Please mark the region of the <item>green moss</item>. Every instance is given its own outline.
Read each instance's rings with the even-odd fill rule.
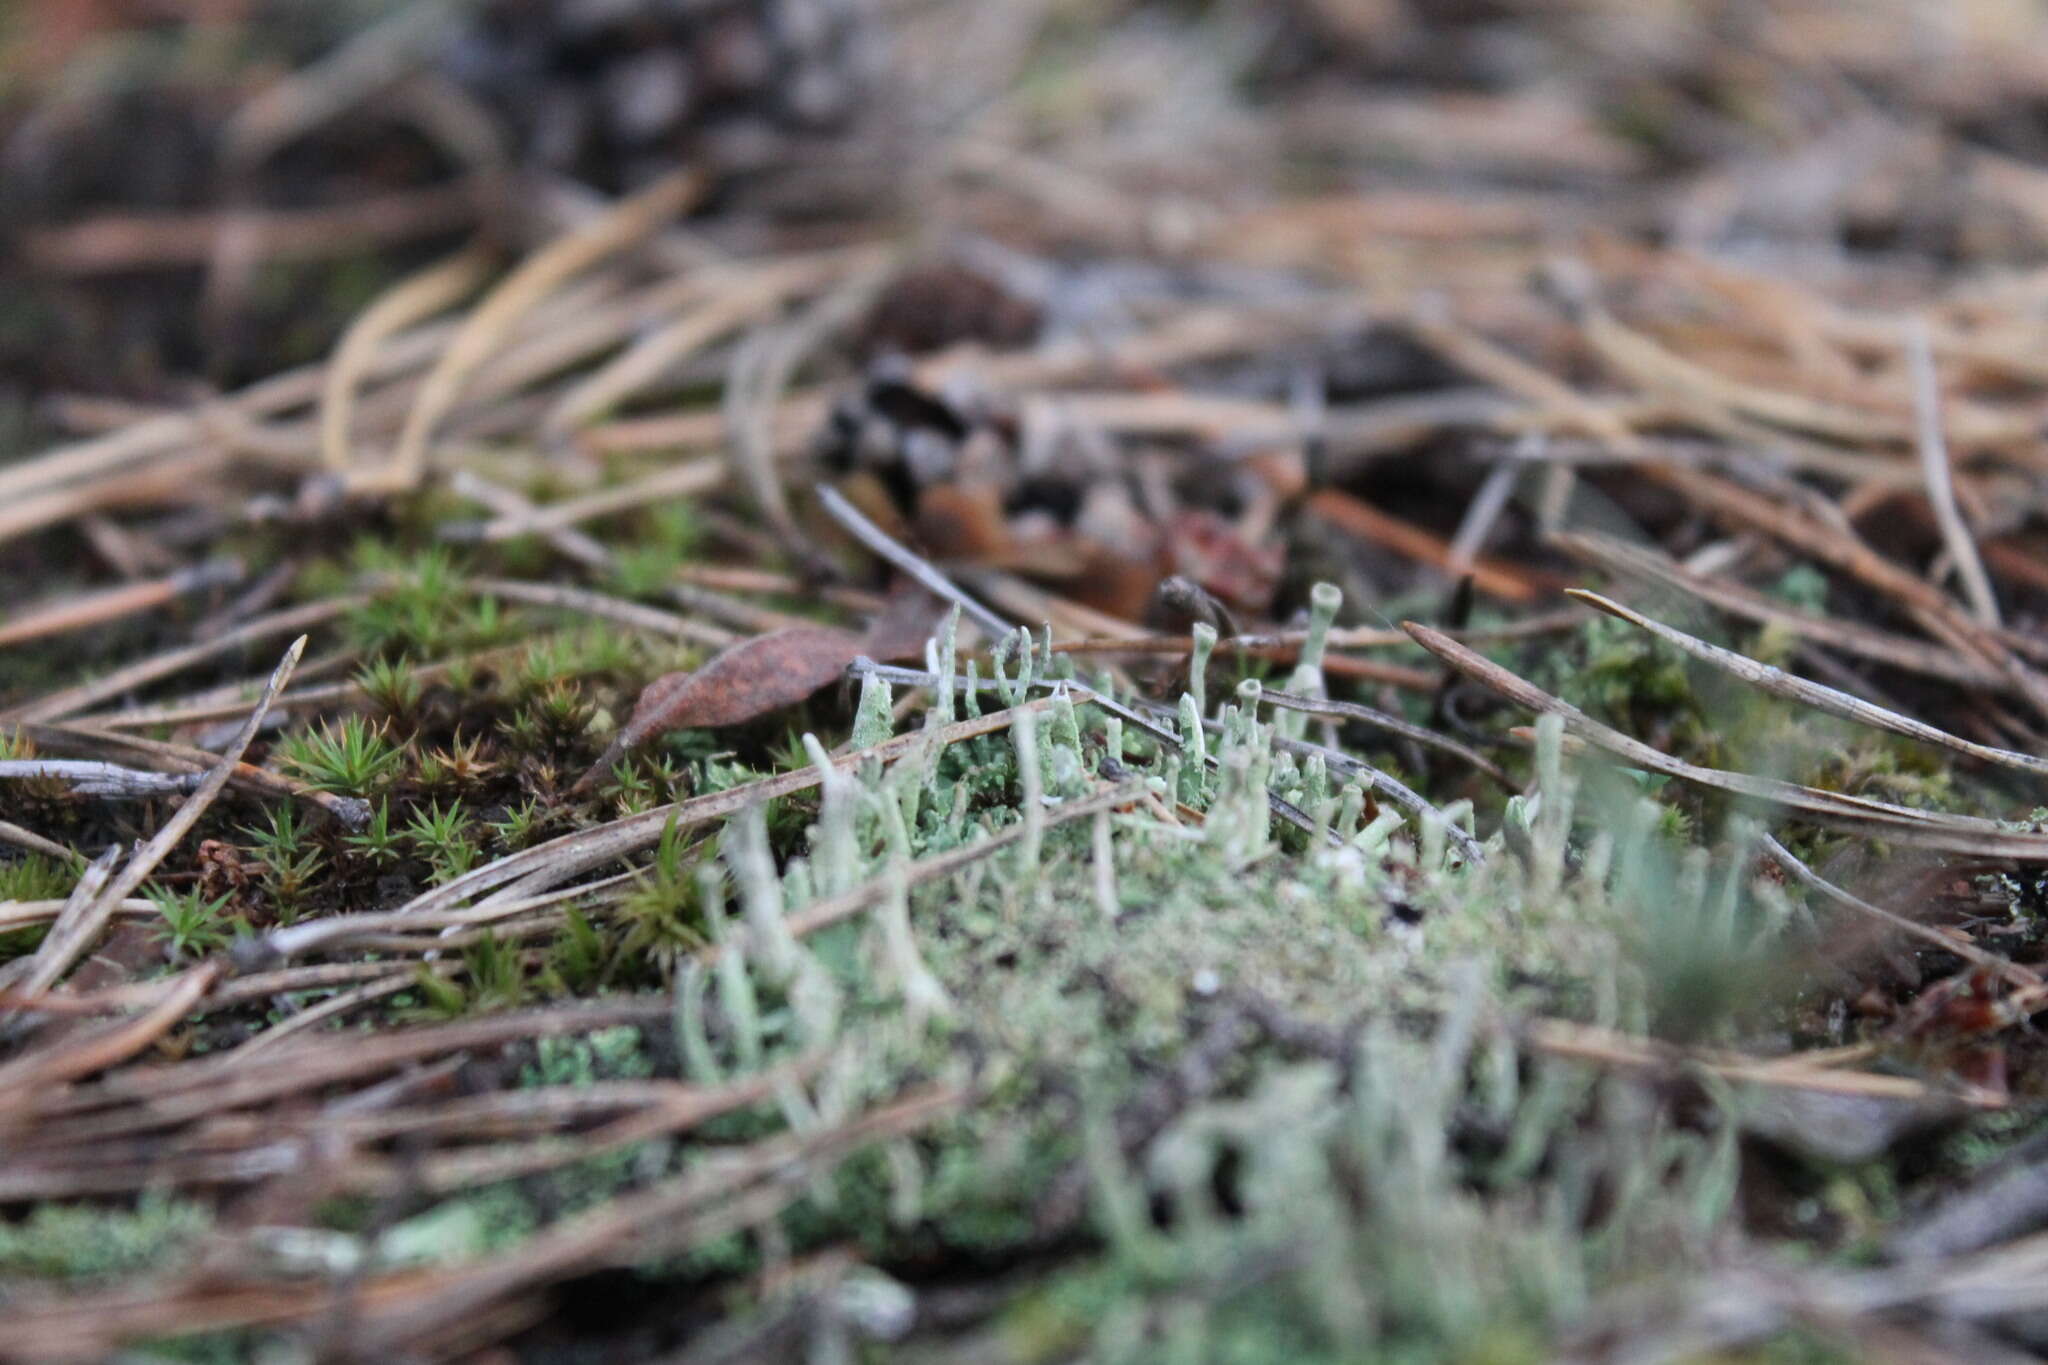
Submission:
[[[29,853],[0,860],[0,901],[23,901],[61,899],[69,894],[78,877],[79,866],[40,854]]]
[[[21,1221],[0,1224],[0,1275],[73,1281],[137,1273],[162,1267],[211,1227],[211,1216],[196,1202],[147,1193],[130,1209],[87,1204],[44,1203],[36,1206]]]
[[[638,1028],[623,1025],[580,1036],[542,1038],[536,1043],[537,1061],[521,1070],[520,1084],[525,1087],[579,1085],[601,1080],[648,1078],[655,1073],[655,1062],[646,1050],[643,1035]]]

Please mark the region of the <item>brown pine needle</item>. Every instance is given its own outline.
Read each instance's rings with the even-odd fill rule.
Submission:
[[[205,779],[150,840],[115,873],[84,897],[78,913],[59,916],[58,929],[45,940],[22,986],[22,993],[31,997],[49,990],[76,962],[98,936],[119,905],[132,894],[185,835],[225,787],[245,751],[256,736],[275,699],[289,679],[305,647],[307,637],[301,636],[288,648],[249,717]],[[94,868],[111,867],[105,856]],[[90,878],[81,878],[82,888]]]
[[[1696,785],[1773,805],[1796,817],[1828,827],[1958,854],[2048,862],[2048,836],[2012,830],[1996,821],[1928,811],[1802,786],[1755,775],[1709,768],[1676,759],[1607,726],[1430,627],[1406,621],[1403,626],[1419,644],[1478,683],[1533,711],[1560,715],[1567,732],[1611,754],[1629,766],[1666,774]]]
[[[559,239],[521,263],[465,320],[422,384],[388,465],[360,481],[366,491],[402,491],[416,487],[425,468],[427,448],[441,420],[453,407],[470,378],[497,351],[518,321],[569,279],[649,236],[698,197],[705,182],[700,172],[689,170],[675,172],[615,206],[610,212]]]
[[[347,474],[353,463],[350,435],[356,393],[380,348],[391,337],[462,300],[487,276],[494,254],[479,243],[434,264],[396,284],[357,315],[338,343],[324,375],[319,412],[321,455],[328,469],[339,476]]]
[[[1581,589],[1567,589],[1567,595],[1651,633],[1687,653],[1771,695],[1807,705],[1843,719],[1938,746],[1987,762],[2048,777],[2048,760],[1963,739],[1931,725],[1699,639],[1639,613],[1597,593]]]

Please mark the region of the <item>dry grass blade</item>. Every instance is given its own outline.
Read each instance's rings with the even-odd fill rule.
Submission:
[[[1736,1058],[1724,1053],[1705,1053],[1591,1026],[1550,1019],[1529,1020],[1513,1031],[1537,1052],[1603,1064],[1642,1068],[1695,1067],[1728,1081],[1779,1088],[1813,1090],[1832,1094],[1919,1101],[1945,1099],[1973,1108],[1989,1110],[2004,1109],[2009,1103],[2005,1095],[1967,1084],[1941,1088],[1911,1077],[1819,1067],[1790,1067],[1788,1058]]]
[[[0,981],[12,986],[18,979],[26,983],[14,995],[24,998],[42,994],[50,982],[81,952],[88,914],[99,904],[100,895],[121,855],[120,844],[110,845],[80,871],[78,879],[51,921],[51,929],[33,954],[0,967]],[[38,977],[46,978],[36,985]]]
[[[172,459],[206,437],[205,425],[197,415],[183,412],[151,417],[101,436],[54,449],[0,469],[0,503],[13,513],[0,521],[0,540],[46,522],[18,515],[25,504],[54,497],[62,490],[74,495],[88,492],[92,484],[144,464],[161,476],[174,464],[185,468],[177,477],[190,479],[192,470],[216,468],[222,461],[218,451],[204,451]],[[324,368],[308,365],[256,383],[226,401],[238,414],[251,419],[270,418],[318,398]],[[379,353],[373,371],[374,378],[397,374],[420,365],[447,344],[450,331],[435,326],[407,335]]]
[[[504,1013],[435,1026],[392,1031],[356,1040],[353,1046],[337,1050],[328,1039],[304,1038],[279,1046],[257,1063],[228,1054],[142,1071],[119,1072],[86,1087],[74,1087],[37,1104],[42,1118],[33,1138],[41,1148],[67,1147],[89,1136],[96,1139],[169,1127],[188,1120],[385,1073],[416,1062],[517,1041],[573,1035],[626,1024],[645,1024],[669,1016],[669,1001],[639,997]],[[356,964],[386,975],[389,964]]]
[[[539,511],[538,506],[522,494],[485,478],[473,470],[458,467],[449,478],[449,489],[459,496],[480,503],[499,520],[531,517]],[[581,530],[564,527],[542,530],[538,533],[558,552],[570,560],[601,572],[609,572],[616,565],[615,555]],[[464,539],[474,527],[453,527],[445,525],[438,530],[445,539]]]
[[[22,244],[24,257],[40,271],[72,275],[89,275],[204,262],[212,255],[223,231],[237,226],[259,233],[271,259],[318,259],[360,250],[365,243],[393,242],[430,236],[473,224],[479,211],[480,183],[461,183],[395,192],[330,208],[210,211],[187,214],[109,216],[30,233]]]
[[[627,888],[638,874],[632,870],[519,900],[494,900],[475,907],[438,912],[356,912],[299,921],[267,935],[268,956],[297,957],[316,950],[327,951],[344,944],[353,945],[379,935],[434,935],[430,940],[406,939],[413,952],[452,946],[448,931],[485,925],[585,898],[600,902]]]
[[[103,718],[60,725],[32,722],[19,725],[18,732],[45,751],[122,757],[185,776],[176,780],[195,782],[216,763],[218,755],[212,751],[119,733],[96,727],[113,722]],[[363,799],[318,790],[297,779],[243,761],[236,765],[230,781],[236,788],[270,799],[289,800],[315,809],[344,826],[355,829],[370,818],[370,809]],[[342,698],[353,692],[352,684],[323,689],[304,689],[279,695],[272,703],[273,711]],[[250,703],[242,700],[188,712],[208,720],[227,719],[242,715]],[[184,720],[177,712],[157,712],[116,718],[128,727]]]
[[[845,273],[859,274],[885,259],[888,248],[860,247],[764,264],[728,267],[725,278],[705,282],[709,297],[666,326],[656,330],[573,387],[552,406],[542,425],[543,431],[561,438],[613,409],[642,390],[683,367],[691,357],[711,343],[734,332],[793,297]]]
[[[19,1305],[10,1316],[12,1346],[23,1359],[52,1361],[104,1356],[122,1342],[149,1335],[312,1321],[344,1310],[351,1315],[353,1342],[395,1347],[495,1300],[562,1275],[679,1251],[773,1214],[802,1192],[801,1172],[828,1166],[853,1150],[915,1132],[956,1111],[968,1096],[958,1088],[938,1086],[916,1090],[808,1134],[773,1137],[734,1151],[729,1159],[634,1192],[563,1220],[508,1252],[449,1270],[397,1270],[329,1286],[306,1281],[272,1284],[196,1276],[135,1290],[88,1293],[38,1306]],[[729,1210],[745,1213],[738,1221],[717,1216]]]
[[[53,900],[17,900],[0,902],[0,932],[51,923],[67,904],[69,899],[63,901]],[[159,913],[155,903],[143,898],[131,898],[117,907],[116,914],[123,916],[153,916]],[[70,864],[80,861],[78,855],[53,843],[57,855]],[[10,998],[1,1003],[12,1004],[21,1002]],[[24,963],[31,959],[23,958],[16,961]]]
[[[700,459],[677,463],[640,479],[513,515],[500,515],[478,527],[447,528],[446,538],[492,543],[527,534],[543,534],[566,529],[587,521],[649,506],[656,502],[693,496],[714,490],[724,483],[728,473],[722,459]]]
[[[344,1015],[360,1007],[416,987],[420,980],[418,968],[407,966],[392,971],[387,977],[347,990],[339,991],[316,1005],[309,1006],[257,1034],[233,1049],[229,1055],[244,1059],[269,1052],[290,1038]],[[453,977],[462,970],[458,963],[434,969],[436,976]]]
[[[1958,854],[2039,862],[2048,861],[2048,836],[2013,830],[1994,821],[1928,811],[1811,788],[1756,775],[1713,769],[1676,759],[1588,717],[1584,713],[1435,630],[1411,621],[1402,624],[1418,643],[1473,680],[1528,709],[1561,716],[1568,732],[1633,766],[1675,777],[1688,783],[1777,806],[1788,813],[1828,827]]]
[[[681,830],[730,815],[755,803],[814,787],[823,779],[812,765],[568,834],[489,864],[420,894],[401,909],[406,913],[442,912],[486,892],[518,881],[523,895],[544,889],[539,883],[558,884],[588,869],[655,845],[671,819]],[[932,742],[942,746],[1004,729],[1024,710],[1041,715],[1053,705],[1050,698],[1040,698],[1020,706],[953,723],[928,736],[922,733],[902,735],[869,748],[834,756],[833,764],[843,770],[872,758],[887,763]],[[245,961],[260,962],[274,955],[266,940],[254,940],[243,950]]]
[[[1451,542],[1336,489],[1320,489],[1310,496],[1307,506],[1316,515],[1340,530],[1453,575],[1470,574],[1478,589],[1506,601],[1521,603],[1536,600],[1545,589],[1539,577],[1520,567],[1497,560],[1481,558],[1465,563],[1456,558]]]
[[[486,578],[472,581],[474,591],[529,605],[554,608],[585,617],[607,620],[661,636],[719,648],[731,644],[734,637],[726,630],[659,609],[591,590],[517,580]]]
[[[1687,653],[1771,695],[1794,701],[1850,721],[1939,746],[1986,762],[2048,777],[2048,761],[2010,750],[1975,743],[1906,716],[1699,639],[1646,616],[1594,592],[1570,588],[1568,595],[1652,634]]]
[[[233,584],[243,576],[242,564],[234,559],[218,559],[147,582],[133,583],[82,595],[24,612],[0,625],[0,647],[14,646],[29,640],[95,626],[161,606],[185,594]]]
[[[565,236],[519,265],[465,320],[421,386],[387,467],[364,479],[365,486],[375,491],[401,491],[416,486],[424,469],[427,447],[439,423],[460,397],[465,384],[498,348],[518,321],[567,280],[651,234],[695,199],[704,184],[700,173],[681,170],[620,203],[607,215]]]
[[[187,792],[195,788],[200,780],[195,774],[168,774],[128,768],[105,761],[38,759],[0,760],[0,780],[45,780],[69,784],[72,794],[110,799],[137,799]]]
[[[572,1269],[643,1257],[655,1246],[674,1252],[728,1229],[724,1222],[701,1222],[696,1215],[724,1204],[780,1171],[799,1172],[854,1149],[920,1129],[955,1111],[969,1096],[957,1087],[932,1085],[811,1134],[768,1141],[742,1153],[740,1159],[603,1206],[540,1233],[521,1248],[499,1259],[452,1274],[448,1283],[422,1287],[377,1316],[386,1320],[371,1330],[407,1337],[462,1311]],[[770,1205],[771,1210],[795,1195],[794,1184]]]
[[[1723,411],[1777,426],[1853,444],[1904,440],[1908,430],[1902,416],[1870,413],[1816,400],[1800,394],[1761,387],[1728,378],[1676,354],[1649,337],[1621,323],[1610,314],[1597,308],[1588,315],[1584,335],[1598,354],[1618,372],[1646,388],[1686,405],[1690,410]]]
[[[1643,472],[1714,513],[1760,531],[1850,575],[1907,608],[1931,634],[2003,673],[2038,713],[2048,717],[2048,679],[2017,656],[2001,634],[1964,614],[1939,590],[1884,557],[1839,526],[1825,524],[1805,512],[1793,510],[1734,483],[1692,470],[1646,461]]]

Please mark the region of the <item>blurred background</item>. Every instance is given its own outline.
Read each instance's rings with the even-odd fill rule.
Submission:
[[[199,383],[235,384],[320,355],[354,311],[393,279],[475,232],[515,248],[548,238],[590,203],[687,164],[715,177],[692,217],[717,246],[749,252],[872,236],[877,227],[970,234],[1029,259],[984,252],[984,273],[948,311],[1009,332],[1082,323],[1117,281],[1051,299],[1043,263],[1083,249],[1159,264],[1307,265],[1388,296],[1497,286],[1587,228],[1898,295],[1957,265],[2030,264],[2048,234],[2048,51],[2040,6],[2021,0],[1217,0],[1209,4],[1035,0],[13,0],[0,39],[0,368],[10,447],[43,421],[30,397],[79,394],[163,402]]]

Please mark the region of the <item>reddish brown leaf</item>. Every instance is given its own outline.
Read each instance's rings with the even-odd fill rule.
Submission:
[[[669,675],[647,688],[625,731],[634,742],[677,728],[712,728],[738,724],[802,700],[838,677],[863,648],[863,638],[848,631],[826,626],[794,626],[764,634],[727,648],[693,673]]]
[[[931,632],[935,615],[930,597],[920,593],[894,598],[863,635],[831,626],[792,626],[748,639],[723,650],[697,670],[665,674],[645,686],[629,720],[594,766],[578,781],[575,791],[587,790],[625,753],[669,731],[691,728],[717,728],[744,723],[802,701],[839,678],[856,658],[899,659],[918,655]]]

